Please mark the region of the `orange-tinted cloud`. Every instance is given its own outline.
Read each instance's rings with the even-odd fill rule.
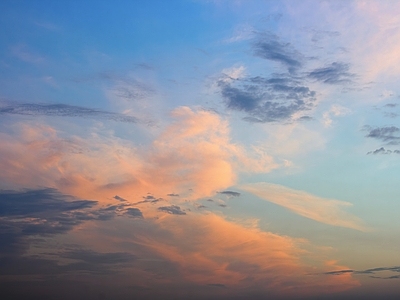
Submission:
[[[240,189],[247,191],[263,199],[282,206],[302,216],[319,222],[335,226],[339,226],[363,231],[367,231],[370,229],[363,225],[360,219],[344,211],[342,207],[347,207],[352,205],[351,203],[337,200],[335,199],[326,199],[298,190],[291,189],[280,185],[267,183],[255,183],[240,186]]]
[[[227,188],[236,182],[237,172],[241,170],[266,172],[277,166],[271,157],[261,151],[252,157],[241,147],[232,143],[229,136],[229,127],[227,122],[214,113],[202,110],[193,110],[187,107],[180,107],[171,112],[172,122],[150,144],[139,146],[113,136],[91,134],[87,137],[83,138],[76,135],[65,138],[65,133],[46,125],[31,122],[14,125],[10,133],[1,133],[2,142],[0,146],[0,166],[3,171],[0,176],[5,187],[16,187],[33,188],[39,186],[52,187],[81,198],[87,198],[105,201],[117,194],[130,200],[136,200],[150,192],[156,197],[164,197],[169,193],[176,193],[190,200],[213,195],[217,191]]]
[[[199,214],[189,212],[185,215],[158,214],[158,218],[137,220],[134,226],[124,222],[121,228],[115,227],[118,233],[109,237],[114,241],[106,244],[124,244],[128,242],[139,245],[143,249],[147,249],[146,253],[153,253],[153,257],[160,257],[160,262],[165,260],[172,269],[162,271],[174,273],[174,276],[165,275],[158,280],[154,278],[145,285],[149,288],[155,288],[168,278],[171,285],[180,282],[192,283],[198,286],[220,286],[225,288],[221,293],[226,296],[231,295],[248,295],[250,290],[257,295],[281,296],[285,297],[298,296],[312,296],[324,294],[329,294],[350,289],[360,284],[349,273],[342,276],[328,276],[320,274],[328,270],[344,268],[333,261],[326,250],[311,245],[306,241],[263,231],[254,226],[247,227],[233,221],[229,221],[213,213]],[[102,234],[102,245],[107,237]],[[160,264],[160,268],[164,268],[165,264]],[[162,270],[154,270],[156,274]],[[120,232],[125,232],[123,237]]]

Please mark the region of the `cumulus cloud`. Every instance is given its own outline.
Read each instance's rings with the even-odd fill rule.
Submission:
[[[218,84],[223,98],[228,109],[244,112],[249,115],[243,119],[252,122],[263,122],[291,121],[292,117],[300,112],[305,112],[313,108],[316,97],[316,93],[303,84],[301,80],[286,74],[276,74],[268,78],[259,76],[255,77],[250,77],[236,81],[232,83],[228,83],[220,80]]]
[[[326,199],[298,190],[294,190],[280,185],[267,183],[255,183],[251,184],[241,185],[239,188],[255,195],[263,199],[284,207],[295,213],[310,219],[326,224],[354,229],[362,231],[368,231],[369,229],[364,225],[360,219],[354,216],[349,213],[345,212],[343,208],[351,206],[351,203],[332,199]]]
[[[235,181],[234,160],[235,155],[243,152],[230,142],[228,124],[216,114],[204,111],[193,111],[188,108],[181,108],[174,111],[172,115],[174,121],[168,126],[163,131],[151,144],[138,148],[125,141],[109,136],[99,137],[95,135],[84,139],[73,135],[66,139],[61,137],[62,133],[51,127],[34,123],[19,124],[0,134],[2,141],[0,148],[0,165],[2,170],[9,170],[0,173],[3,186],[20,186],[29,187],[44,186],[56,188],[63,192],[69,193],[82,198],[93,197],[102,201],[109,199],[126,199],[128,194],[139,199],[150,191],[157,199],[165,195],[167,191],[175,191],[181,195],[193,194],[191,198],[213,195],[217,191],[233,185]],[[116,194],[119,198],[114,198]]]

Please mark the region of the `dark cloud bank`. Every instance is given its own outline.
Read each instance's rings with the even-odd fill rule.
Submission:
[[[124,204],[114,205],[98,208],[97,201],[89,200],[81,200],[61,193],[54,189],[47,188],[45,189],[15,191],[7,190],[0,190],[0,288],[3,299],[67,299],[74,297],[81,299],[94,296],[87,295],[87,286],[96,282],[97,278],[118,274],[121,270],[131,265],[137,259],[134,254],[122,252],[109,252],[104,253],[82,248],[77,245],[59,247],[49,247],[49,238],[64,234],[68,232],[84,222],[91,220],[106,221],[114,217],[120,211],[135,217],[141,217],[141,211],[135,208],[124,209]],[[34,245],[45,252],[41,254],[31,254],[28,250]]]

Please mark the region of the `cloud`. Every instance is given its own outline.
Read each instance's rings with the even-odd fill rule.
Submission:
[[[243,119],[251,122],[267,122],[290,121],[296,115],[301,112],[307,111],[313,108],[316,97],[316,93],[303,85],[300,79],[284,74],[275,74],[273,77],[267,78],[259,76],[239,79],[231,83],[227,83],[222,80],[218,83],[222,96],[228,109],[245,112],[249,115]]]
[[[344,270],[340,270],[324,272],[323,274],[328,275],[340,275],[349,273],[360,274],[373,274],[373,275],[380,272],[391,272],[400,273],[400,266],[396,266],[392,267],[382,267],[374,268],[363,270],[354,270],[350,269]],[[386,277],[378,276],[370,276],[371,278],[382,279],[395,279],[400,278],[400,275],[393,275],[391,276]]]
[[[242,194],[241,193],[227,190],[228,191],[223,191],[218,193],[234,197],[238,197]]]
[[[45,60],[44,57],[34,53],[30,50],[29,50],[27,46],[22,44],[20,44],[12,47],[11,46],[11,51],[12,55],[21,60],[29,63],[36,64],[43,62]]]
[[[339,84],[350,83],[355,76],[354,74],[348,72],[349,68],[349,64],[339,62],[335,62],[325,67],[315,69],[308,74],[309,78],[329,84]]]
[[[263,199],[284,207],[295,213],[310,219],[326,224],[354,229],[362,231],[368,231],[369,229],[364,225],[360,219],[344,211],[342,208],[351,206],[351,203],[332,199],[326,199],[298,190],[294,190],[280,185],[267,183],[256,183],[238,186],[238,188],[251,193]]]
[[[180,207],[175,205],[173,205],[169,206],[159,207],[158,210],[161,211],[166,212],[170,214],[179,215],[186,215],[186,212],[182,211]]]
[[[149,201],[159,200],[166,195],[166,191],[172,191],[183,199],[193,201],[203,197],[209,197],[222,190],[234,185],[238,171],[248,171],[267,172],[278,166],[265,151],[248,151],[239,145],[231,142],[228,122],[215,113],[198,109],[191,109],[186,106],[174,110],[171,115],[171,123],[157,132],[153,140],[141,145],[136,145],[130,141],[118,138],[106,132],[99,135],[94,133],[83,138],[76,135],[69,135],[52,127],[34,122],[17,123],[10,127],[4,126],[0,135],[0,168],[5,171],[0,172],[1,186],[14,188],[22,186],[29,188],[40,186],[55,188],[62,192],[81,198],[94,198],[101,202],[114,204],[115,200],[130,199]],[[142,199],[150,192],[153,199]]]
[[[94,208],[98,201],[86,200],[78,200],[74,197],[62,194],[54,189],[43,189],[29,190],[27,189],[22,191],[4,190],[0,190],[0,222],[1,226],[0,235],[0,253],[13,255],[23,252],[26,250],[29,243],[27,238],[31,236],[50,236],[68,232],[78,225],[89,219],[101,219],[102,213]]]
[[[110,120],[118,122],[133,123],[137,123],[140,121],[135,117],[131,116],[117,113],[104,111],[95,109],[69,105],[65,104],[44,104],[26,103],[21,104],[13,104],[5,106],[0,107],[0,114],[24,115],[35,116],[45,116],[68,117],[78,117]]]
[[[113,197],[115,199],[119,201],[126,202],[127,200],[117,195]]]
[[[103,253],[85,249],[73,249],[60,252],[48,252],[46,256],[38,255],[10,256],[0,258],[0,262],[2,267],[2,271],[3,279],[7,279],[8,275],[21,285],[30,281],[25,278],[37,278],[48,284],[50,280],[53,284],[63,277],[63,284],[84,274],[97,275],[105,276],[106,275],[115,275],[132,264],[137,259],[134,255],[124,252],[109,252]]]
[[[115,81],[115,85],[108,92],[115,97],[112,98],[116,99],[125,100],[131,102],[136,102],[140,100],[146,99],[150,96],[154,95],[156,92],[152,87],[145,83],[136,79],[132,78],[127,78],[115,77],[109,74],[101,74],[102,78]]]
[[[297,51],[290,43],[285,43],[280,41],[278,37],[270,33],[265,33],[259,35],[257,39],[253,44],[253,51],[255,56],[268,60],[274,61],[279,63],[283,65],[288,68],[289,72],[293,73],[297,69],[301,67],[304,59],[302,54]]]
[[[386,149],[383,147],[380,148],[373,151],[370,151],[367,153],[368,155],[371,154],[375,155],[380,154],[392,154],[392,153],[396,154],[400,154],[400,150],[392,150]]]
[[[151,235],[145,232],[135,232],[135,236],[140,244],[175,265],[179,273],[185,280],[201,285],[211,285],[226,286],[226,297],[231,295],[240,296],[248,295],[249,290],[264,296],[267,291],[270,297],[307,296],[314,294],[318,295],[335,291],[346,290],[358,285],[357,281],[352,278],[350,274],[346,277],[335,277],[313,276],[303,276],[313,270],[303,260],[303,255],[314,255],[301,247],[308,243],[303,240],[282,236],[269,232],[264,232],[254,226],[250,228],[225,219],[220,216],[211,213],[203,214],[192,213],[187,218],[175,218],[170,215],[154,220],[157,226]],[[323,265],[316,268],[326,269],[324,261],[319,261]],[[321,250],[307,248],[312,252]]]
[[[383,141],[383,142],[387,142],[388,145],[396,145],[400,144],[400,128],[393,126],[380,127],[372,128],[370,126],[365,126],[364,129],[370,132],[365,137],[372,138]]]
[[[399,105],[396,103],[388,103],[384,105],[384,107],[393,108],[397,107]]]
[[[239,192],[227,191],[222,191],[224,192],[219,192],[219,194],[228,195],[226,196],[235,197],[239,197],[240,195],[240,193]]]
[[[130,262],[136,259],[136,257],[129,253],[118,252],[116,253],[101,253],[90,250],[82,249],[75,249],[60,254],[60,257],[81,261],[89,265],[114,265],[125,264]]]
[[[329,110],[323,113],[323,123],[325,127],[329,127],[332,125],[333,119],[332,121],[332,116],[338,117],[339,116],[343,116],[348,114],[351,113],[351,110],[347,108],[340,105],[335,104],[331,106]]]
[[[126,214],[132,217],[136,217],[143,218],[143,215],[141,211],[137,208],[127,208],[126,210]]]

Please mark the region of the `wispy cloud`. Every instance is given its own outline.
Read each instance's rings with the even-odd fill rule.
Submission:
[[[277,62],[283,65],[288,68],[288,71],[292,73],[302,66],[304,58],[302,54],[299,52],[289,43],[282,42],[278,37],[271,33],[265,32],[267,33],[260,34],[256,40],[253,44],[253,50],[255,55],[261,58]]]
[[[380,148],[373,151],[369,151],[367,154],[369,155],[370,154],[376,155],[379,154],[400,154],[400,150],[397,149],[395,150],[386,149],[383,147]]]
[[[41,56],[32,52],[27,46],[23,44],[19,44],[12,47],[11,46],[11,51],[12,55],[23,61],[34,64],[36,64],[40,63],[44,61],[44,57]]]
[[[399,128],[395,126],[389,126],[379,127],[373,128],[369,126],[365,126],[364,129],[370,132],[366,135],[366,137],[376,139],[385,142],[389,145],[396,145],[400,144],[400,128]]]
[[[186,215],[186,211],[185,213],[180,207],[175,205],[173,205],[169,206],[159,207],[158,210],[161,211],[166,212],[170,214],[179,215]]]
[[[26,115],[35,116],[45,116],[68,117],[76,117],[111,120],[118,122],[132,123],[136,123],[141,122],[135,117],[118,113],[111,112],[95,109],[83,107],[64,104],[48,104],[26,103],[21,103],[19,104],[11,104],[0,107],[0,114]]]
[[[354,269],[341,270],[329,271],[322,274],[329,275],[340,275],[349,273],[360,274],[370,274],[371,276],[370,275],[371,278],[382,279],[399,279],[400,275],[384,276],[375,276],[375,274],[382,272],[389,272],[400,273],[400,266],[395,266],[391,267],[380,267],[363,270],[352,270]]]
[[[232,191],[226,190],[228,191],[223,191],[218,193],[226,195],[233,197],[238,197],[242,194],[241,193],[233,191]]]
[[[335,62],[325,67],[315,69],[308,74],[308,77],[328,84],[341,84],[350,83],[355,76],[356,75],[348,72],[350,67],[349,64],[339,62]]]
[[[291,189],[280,185],[267,183],[256,183],[252,184],[242,185],[237,187],[253,194],[263,199],[284,207],[295,213],[310,219],[326,224],[354,229],[362,231],[368,231],[369,229],[364,225],[360,219],[344,211],[343,208],[351,206],[351,203],[332,199],[323,198],[298,190]]]

